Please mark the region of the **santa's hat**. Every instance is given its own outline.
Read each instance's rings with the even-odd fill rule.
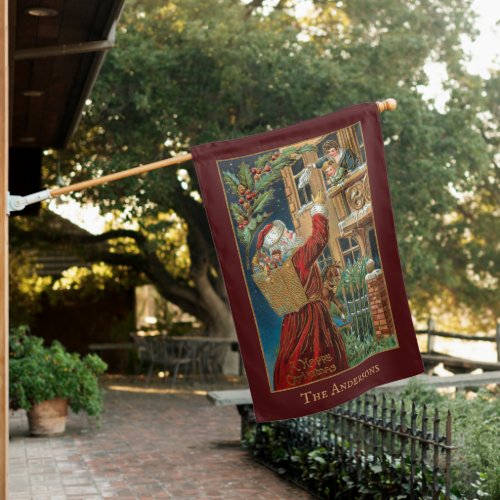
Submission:
[[[287,226],[280,220],[275,220],[272,224],[268,224],[261,230],[259,234],[256,248],[259,250],[263,247],[268,248],[272,247],[281,237],[283,233]]]

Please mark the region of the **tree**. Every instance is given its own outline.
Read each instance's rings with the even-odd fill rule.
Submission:
[[[489,95],[498,91],[498,77],[487,82],[466,73],[460,35],[473,35],[471,1],[444,0],[363,2],[355,0],[338,3],[315,1],[315,10],[309,17],[295,18],[293,1],[242,3],[238,0],[175,1],[135,0],[128,3],[117,32],[117,46],[109,53],[76,137],[68,152],[59,154],[66,176],[74,182],[185,152],[191,145],[246,135],[300,121],[353,103],[396,96],[401,110],[382,118],[399,241],[410,298],[421,309],[445,288],[456,301],[486,312],[494,304],[495,260],[492,250],[494,159],[494,144],[498,141],[497,114],[486,116]],[[95,252],[93,257],[112,263],[129,265],[148,276],[163,296],[202,320],[210,331],[224,334],[234,331],[227,299],[192,165],[155,172],[75,194],[75,198],[99,203],[103,211],[116,210],[135,228],[111,231],[98,238],[109,242],[105,251]],[[442,63],[447,68],[450,99],[443,113],[421,97],[422,86],[428,83],[424,65],[430,61]],[[166,249],[165,231],[172,223],[173,213],[185,224],[189,256],[183,269],[172,264],[177,252],[184,248],[182,240]],[[55,173],[51,163],[55,154],[46,163],[48,176]]]

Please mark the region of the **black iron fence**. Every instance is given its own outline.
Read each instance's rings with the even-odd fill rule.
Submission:
[[[425,405],[418,410],[414,402],[410,408],[406,408],[404,402],[388,401],[385,397],[365,396],[324,413],[270,424],[256,425],[250,444],[256,457],[268,466],[285,474],[319,497],[326,498],[371,498],[370,494],[383,498],[450,498],[451,480],[451,416],[449,412],[443,419],[436,409],[430,416]]]

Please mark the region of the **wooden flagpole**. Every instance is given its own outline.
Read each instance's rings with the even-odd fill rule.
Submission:
[[[192,160],[192,154],[179,155],[169,159],[162,160],[122,171],[111,174],[98,178],[63,187],[53,189],[49,190],[51,197],[55,197],[72,192],[79,191],[91,187],[115,181],[124,178],[137,175],[154,170],[171,166],[182,164]],[[380,113],[387,111],[392,111],[397,108],[397,100],[390,98],[383,101],[377,101],[377,106]]]
[[[137,175],[154,170],[187,162],[192,159],[192,154],[185,154],[173,157],[169,159],[162,160],[144,165],[125,170],[87,181],[85,181],[71,185],[50,190],[51,197],[55,197],[64,194],[81,190],[98,185],[118,180],[124,178]]]

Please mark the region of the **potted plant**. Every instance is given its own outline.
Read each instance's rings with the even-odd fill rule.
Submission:
[[[28,327],[19,327],[12,330],[9,341],[9,364],[10,408],[15,409],[23,409],[27,412],[30,425],[30,432],[34,435],[52,435],[64,432],[68,405],[75,412],[84,411],[91,416],[99,416],[103,410],[102,391],[98,383],[98,376],[106,371],[107,365],[99,356],[91,354],[82,358],[79,354],[67,352],[60,342],[55,341],[48,347],[44,346],[43,339],[28,334]]]

